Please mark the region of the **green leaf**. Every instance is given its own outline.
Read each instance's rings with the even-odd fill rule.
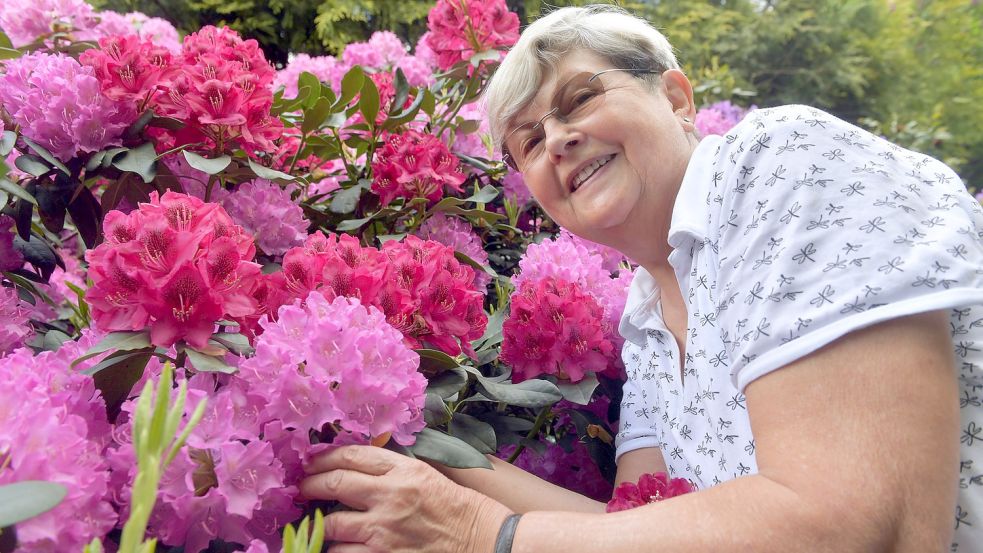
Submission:
[[[25,143],[50,165],[57,168],[65,174],[69,175],[71,174],[68,168],[56,158],[46,149],[25,136],[21,135],[21,140]]]
[[[342,221],[336,226],[336,230],[341,231],[345,231],[354,230],[360,228],[367,223],[371,221],[373,217],[369,216],[364,218],[356,219],[347,219]]]
[[[587,405],[590,401],[593,394],[599,383],[596,375],[589,375],[577,383],[573,383],[565,381],[558,382],[557,387],[565,400],[581,405]]]
[[[16,49],[4,47],[0,46],[0,60],[15,59],[21,56],[23,53]]]
[[[232,374],[236,372],[236,368],[227,364],[223,360],[218,357],[202,353],[187,346],[184,350],[197,371],[202,372],[218,372],[228,374]]]
[[[4,32],[0,31],[0,47],[9,48],[13,48],[12,43],[9,38]]]
[[[395,72],[393,85],[394,85],[395,94],[390,105],[390,113],[402,107],[409,95],[410,87],[408,82],[402,69],[397,68]]]
[[[467,373],[462,369],[458,367],[454,367],[439,374],[430,380],[426,391],[436,395],[444,399],[448,398],[459,392],[464,387],[468,380]]]
[[[455,257],[458,261],[467,265],[480,272],[483,272],[493,277],[498,276],[496,272],[489,267],[479,263],[462,252],[455,251],[454,253]]]
[[[375,127],[375,123],[380,107],[380,100],[379,91],[373,80],[365,77],[363,84],[359,101],[359,109],[365,119],[366,123],[371,127]]]
[[[356,65],[346,73],[342,80],[341,89],[341,94],[333,106],[332,111],[339,111],[345,108],[357,94],[361,91],[365,74],[361,67]]]
[[[15,159],[15,166],[19,169],[36,177],[40,177],[50,171],[51,167],[48,165],[40,158],[31,154],[22,154]]]
[[[6,179],[0,178],[0,189],[9,194],[36,206],[37,202],[35,198],[22,187],[17,184]]]
[[[489,397],[513,406],[536,408],[552,405],[563,398],[556,386],[548,381],[537,379],[528,380],[515,384],[496,383],[481,377],[477,382],[479,388]]]
[[[427,97],[425,93],[417,93],[410,105],[401,111],[388,117],[382,127],[387,130],[391,130],[414,119],[421,108]],[[399,109],[401,105],[397,106],[394,102],[392,109]]]
[[[142,113],[136,121],[126,129],[125,136],[130,137],[135,137],[139,135],[155,116],[153,110],[148,109]]]
[[[308,134],[320,128],[331,112],[332,106],[330,101],[326,98],[322,97],[318,97],[312,107],[303,111],[303,119],[301,129],[304,134]]]
[[[461,413],[454,413],[448,428],[450,435],[458,438],[467,443],[481,453],[489,454],[494,453],[497,449],[497,444],[496,435],[493,427],[487,423],[481,421],[474,417]]]
[[[89,348],[87,352],[72,362],[72,367],[76,366],[80,362],[93,357],[110,350],[127,351],[147,348],[152,346],[150,339],[149,331],[118,331],[110,333],[96,344]]]
[[[5,157],[12,151],[16,141],[16,133],[7,129],[0,136],[0,157]]]
[[[464,200],[468,202],[483,203],[488,203],[495,199],[499,194],[499,190],[496,186],[488,185],[479,190],[471,196]]]
[[[329,208],[331,212],[341,214],[346,214],[354,211],[363,190],[362,185],[356,185],[346,189],[338,190],[333,196]]]
[[[440,372],[458,367],[459,365],[456,360],[442,351],[424,348],[414,350],[421,357],[421,370],[425,369],[431,372]]]
[[[417,457],[441,463],[447,466],[455,468],[492,468],[490,463],[484,455],[467,443],[437,430],[425,427],[416,437],[416,443],[408,448]]]
[[[472,343],[472,347],[476,350],[485,348],[496,345],[503,340],[502,330],[504,322],[506,318],[506,309],[500,309],[489,316],[485,331],[483,335]]]
[[[233,333],[223,332],[214,334],[210,337],[234,353],[241,355],[247,355],[254,353],[254,348],[250,345],[247,337],[239,333]]]
[[[476,53],[469,58],[469,63],[474,67],[478,67],[482,61],[497,61],[500,56],[500,52],[493,49],[491,49]]]
[[[10,484],[0,485],[0,528],[5,528],[40,515],[56,507],[64,498],[67,494],[67,489],[64,485],[52,482],[33,480],[27,480]]]
[[[122,403],[127,400],[134,386],[140,379],[153,353],[153,347],[134,351],[117,351],[84,372],[93,376],[95,387],[99,389],[106,403],[108,419],[114,421],[120,410]]]
[[[151,183],[156,175],[156,159],[157,155],[155,150],[153,144],[148,142],[127,151],[120,160],[112,162],[114,166],[123,171],[127,171],[135,173],[139,175],[145,183]]]
[[[289,181],[296,180],[296,177],[274,169],[266,167],[254,162],[252,159],[248,159],[248,164],[250,168],[258,177],[270,180],[287,180]]]
[[[67,207],[68,211],[86,246],[90,248],[94,248],[101,234],[103,216],[101,207],[90,190],[83,185],[72,202]]]
[[[232,159],[229,155],[224,155],[214,158],[206,158],[198,154],[186,150],[182,152],[190,166],[212,176],[224,170],[230,165]]]
[[[321,96],[321,82],[316,76],[309,72],[302,72],[298,79],[298,98],[306,108],[314,105],[315,100]],[[307,90],[306,94],[301,99],[300,90],[303,88]]]
[[[420,107],[421,110],[429,116],[432,117],[435,111],[436,105],[436,99],[433,93],[428,89],[423,89],[422,94],[423,98]]]

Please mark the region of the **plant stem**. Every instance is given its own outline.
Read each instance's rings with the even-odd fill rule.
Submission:
[[[533,427],[526,436],[527,441],[536,437],[545,423],[551,411],[551,405],[544,406],[534,423]],[[508,463],[513,464],[518,457],[525,449],[525,444],[520,443],[507,460]]]

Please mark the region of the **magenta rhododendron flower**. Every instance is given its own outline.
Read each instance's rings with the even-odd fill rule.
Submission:
[[[511,297],[511,314],[503,326],[503,342],[500,359],[513,369],[512,380],[518,382],[544,374],[555,375],[561,379],[579,383],[588,373],[607,373],[616,377],[620,374],[619,353],[604,326],[603,309],[593,298],[585,293],[578,285],[551,277],[524,283]]]
[[[438,68],[445,71],[460,61],[469,61],[474,54],[494,49],[505,49],[512,46],[518,39],[519,20],[517,15],[509,10],[504,0],[479,1],[473,0],[438,0],[437,4],[430,10],[428,17],[429,35],[426,42],[436,55]]]
[[[638,507],[696,491],[696,487],[688,480],[680,478],[669,478],[667,474],[663,472],[642,474],[637,483],[624,482],[615,489],[612,499],[608,503],[606,509],[608,513],[626,510]]]
[[[287,427],[297,429],[305,438],[309,429],[319,430],[328,423],[355,443],[368,443],[372,438],[389,435],[404,446],[414,443],[416,433],[424,427],[422,411],[427,380],[418,372],[419,356],[404,344],[402,335],[387,322],[384,314],[372,306],[363,306],[357,299],[341,297],[329,300],[319,292],[312,292],[302,302],[298,300],[279,309],[277,321],[261,321],[264,331],[256,342],[256,355],[242,363],[240,376],[250,384],[250,392],[261,399],[261,420],[279,420]]]
[[[130,103],[115,101],[102,94],[99,81],[92,68],[82,66],[73,58],[60,54],[33,53],[5,62],[6,73],[0,73],[0,103],[20,127],[23,135],[37,142],[62,161],[66,161],[81,153],[95,152],[111,145],[119,145],[122,132],[136,119],[136,112]]]
[[[24,261],[22,254],[13,247],[14,233],[13,228],[15,224],[13,218],[6,215],[0,215],[0,271],[10,271],[21,267]],[[3,128],[0,128],[1,133]]]
[[[290,192],[267,179],[257,179],[242,184],[232,193],[225,196],[221,202],[231,217],[254,237],[257,246],[266,254],[278,256],[283,255],[289,248],[302,245],[307,237],[307,229],[310,223],[304,218],[302,208],[292,200]]]
[[[422,225],[416,234],[423,239],[433,240],[450,247],[482,265],[488,265],[488,255],[484,248],[480,237],[476,234],[471,226],[459,218],[451,217],[438,212],[433,215]],[[483,271],[475,270],[475,286],[479,289],[483,289],[491,282],[491,276]]]
[[[611,497],[612,485],[605,479],[583,443],[574,439],[571,444],[571,451],[566,451],[561,445],[551,442],[544,442],[544,450],[541,454],[531,448],[527,448],[516,458],[514,465],[549,482],[599,501],[606,501]],[[500,448],[496,455],[507,460],[514,452],[517,446],[507,445]]]
[[[372,167],[374,178],[371,188],[372,192],[378,195],[382,204],[387,205],[397,198],[425,198],[434,203],[443,197],[445,187],[457,192],[462,192],[462,187],[465,177],[461,170],[459,161],[436,136],[412,130],[399,134],[390,134],[385,140],[383,147],[376,151]]]
[[[149,326],[155,345],[169,346],[182,339],[195,347],[204,347],[216,321],[225,317],[245,317],[258,308],[250,293],[250,281],[260,273],[260,266],[252,261],[255,251],[252,239],[240,226],[235,224],[222,207],[187,195],[168,191],[161,198],[151,192],[151,201],[128,214],[112,210],[104,222],[106,241],[86,254],[93,286],[86,293],[96,325],[105,330],[140,330]]]
[[[703,108],[697,111],[694,123],[698,131],[702,136],[713,135],[724,135],[744,118],[747,113],[754,110],[757,106],[752,106],[748,109],[741,108],[725,100]]]
[[[73,368],[70,363],[99,340],[87,332],[79,342],[68,341],[56,352],[44,352],[37,355],[26,347],[0,359],[0,451],[0,485],[27,480],[45,480],[63,485],[68,490],[65,498],[55,509],[17,524],[18,551],[37,551],[41,552],[78,551],[95,537],[103,537],[118,522],[109,485],[109,466],[103,454],[110,437],[110,426],[106,419],[105,404],[91,377],[78,372],[96,365],[100,358],[90,359]]]
[[[134,34],[123,36],[114,36],[99,39],[100,48],[87,50],[79,57],[82,63],[93,68],[100,82],[103,93],[112,100],[124,100],[138,104],[152,99],[159,88],[158,84],[172,68],[173,61],[171,52],[163,47],[154,45],[148,40],[142,40]]]

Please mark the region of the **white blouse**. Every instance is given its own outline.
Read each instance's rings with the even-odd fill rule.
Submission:
[[[948,308],[960,388],[961,430],[960,499],[954,510],[956,537],[952,552],[983,551],[983,213],[952,169],[933,159],[901,148],[819,110],[801,105],[754,111],[725,137],[704,137],[691,159],[674,207],[668,242],[674,249],[669,258],[688,305],[688,333],[681,381],[677,345],[662,321],[658,286],[644,269],[637,270],[619,330],[626,339],[623,355],[628,375],[623,397],[616,455],[644,447],[661,447],[671,475],[692,479],[701,489],[756,472],[755,447],[743,391],[752,380],[795,361],[852,331],[892,318]]]

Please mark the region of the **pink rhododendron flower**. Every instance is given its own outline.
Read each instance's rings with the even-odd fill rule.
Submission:
[[[0,357],[9,352],[19,347],[35,333],[30,324],[29,319],[31,312],[28,305],[22,304],[16,291],[12,288],[0,285]]]
[[[422,225],[416,234],[422,238],[436,241],[452,248],[484,266],[488,266],[488,256],[484,249],[481,240],[470,225],[458,218],[450,217],[441,213],[435,213]],[[483,271],[475,270],[475,286],[479,289],[483,289],[491,282],[491,276]]]
[[[434,80],[433,69],[427,62],[415,56],[408,55],[399,60],[396,64],[396,68],[402,70],[406,78],[409,85],[415,87],[425,87],[433,84]]]
[[[332,56],[321,56],[313,57],[307,54],[302,53],[294,55],[284,68],[277,72],[274,84],[274,89],[285,88],[284,98],[295,98],[298,93],[297,83],[301,74],[305,72],[311,73],[322,82],[332,83],[337,72],[338,61]]]
[[[694,123],[698,131],[702,136],[713,135],[724,135],[744,118],[747,113],[754,110],[757,106],[752,106],[748,109],[741,108],[725,100],[703,108],[697,111]]]
[[[429,13],[427,44],[436,55],[438,68],[445,71],[458,62],[470,60],[475,54],[494,49],[505,49],[513,45],[518,39],[519,16],[509,11],[504,0],[479,1],[471,0],[439,0]]]
[[[291,199],[291,193],[267,179],[257,179],[242,184],[232,193],[222,198],[221,203],[233,219],[254,237],[256,245],[267,255],[282,256],[289,248],[302,245],[307,237],[307,229],[310,223],[304,217],[302,208]]]
[[[105,405],[91,378],[78,372],[96,364],[100,359],[89,359],[73,369],[70,364],[98,340],[90,333],[86,333],[79,342],[67,342],[56,352],[44,352],[36,355],[26,347],[0,359],[0,455],[0,486],[26,480],[44,480],[64,485],[67,491],[65,499],[53,510],[17,524],[18,551],[55,552],[80,549],[94,538],[105,536],[117,523],[117,514],[112,505],[109,484],[109,467],[103,453],[109,441],[110,427],[106,419]]]
[[[250,392],[262,398],[261,420],[281,420],[286,427],[298,429],[305,438],[309,429],[319,430],[326,424],[333,424],[339,434],[345,434],[358,443],[368,443],[372,438],[389,435],[400,444],[410,445],[424,425],[422,413],[427,380],[417,371],[420,357],[403,343],[403,336],[386,322],[385,315],[374,307],[364,306],[354,298],[337,297],[329,301],[321,292],[312,292],[302,302],[298,300],[279,309],[277,321],[261,321],[264,331],[256,342],[256,355],[242,362],[240,376],[250,384]]]
[[[0,102],[16,124],[20,125],[22,134],[40,144],[62,161],[67,161],[80,152],[94,152],[112,145],[119,145],[122,132],[136,119],[136,112],[129,103],[110,100],[101,93],[99,81],[92,68],[82,66],[73,58],[60,54],[33,53],[5,62],[6,72],[0,75]]]
[[[480,102],[473,102],[463,106],[458,113],[458,117],[465,121],[478,122],[478,127],[476,132],[455,134],[451,143],[451,150],[456,153],[472,157],[487,158],[491,157],[482,137],[490,132],[486,115]],[[450,132],[448,129],[442,137],[446,141],[450,141]]]
[[[250,281],[259,274],[260,266],[252,261],[256,250],[251,238],[218,204],[205,203],[191,196],[168,191],[161,197],[151,192],[151,201],[128,214],[112,210],[105,219],[106,242],[86,254],[93,286],[86,293],[96,325],[105,330],[140,330],[149,326],[152,340],[156,345],[169,346],[182,339],[195,347],[204,347],[216,321],[223,318],[243,317],[254,312],[258,306],[250,294]]]
[[[76,33],[75,39],[86,39],[90,37],[83,33],[93,28],[97,23],[97,18],[91,6],[83,0],[5,0],[0,6],[0,27],[10,39],[15,48],[29,44],[41,37],[57,32],[84,31],[81,35]]]
[[[153,45],[149,40],[142,40],[134,34],[123,36],[113,36],[99,39],[100,48],[87,50],[79,57],[82,63],[93,68],[100,82],[103,94],[114,100],[125,100],[132,103],[141,104],[152,99],[159,89],[158,83],[168,75],[173,63],[171,52],[165,48]]]
[[[385,140],[383,147],[376,151],[372,166],[374,178],[371,188],[372,192],[380,196],[381,204],[386,205],[399,197],[409,199],[420,197],[436,202],[443,197],[445,186],[456,192],[463,192],[462,187],[465,177],[461,170],[459,161],[436,136],[412,130],[399,134],[390,134]]]
[[[0,215],[0,271],[9,271],[19,268],[23,265],[24,259],[21,253],[13,247],[14,233],[13,228],[15,224],[13,218],[6,215]]]
[[[612,341],[610,329],[605,328],[603,308],[576,284],[550,277],[539,280],[526,282],[518,286],[511,299],[511,314],[503,326],[503,342],[500,359],[513,369],[512,380],[517,382],[545,374],[555,375],[561,379],[579,383],[588,373],[605,374],[615,377],[620,376],[619,351]]]
[[[624,482],[615,489],[612,499],[608,503],[606,509],[608,513],[626,510],[638,507],[696,491],[696,487],[688,480],[681,478],[669,478],[667,474],[663,472],[642,474],[637,483],[629,482]]]
[[[502,180],[502,187],[504,196],[508,199],[514,202],[519,206],[524,206],[533,199],[532,195],[525,183],[521,173],[511,170],[508,173]]]
[[[528,447],[514,461],[515,466],[554,484],[599,501],[607,501],[611,496],[613,486],[602,475],[596,463],[591,457],[585,445],[576,439],[571,443],[572,450],[568,452],[561,445],[551,442],[545,442],[545,451],[541,454]],[[516,445],[504,445],[495,455],[506,460],[515,452]]]

